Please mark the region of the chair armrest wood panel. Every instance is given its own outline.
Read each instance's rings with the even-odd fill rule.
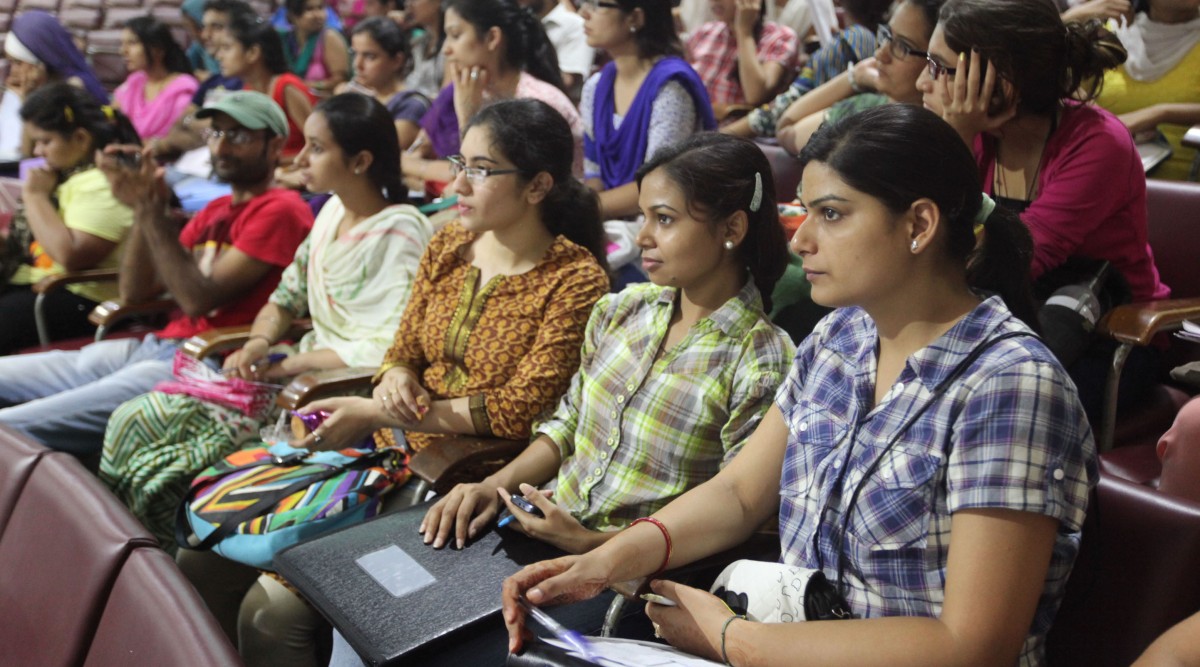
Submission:
[[[227,352],[242,346],[248,341],[250,326],[216,327],[200,333],[184,341],[181,347],[186,354],[198,359],[203,359],[216,354]],[[311,320],[303,319],[294,322],[284,337],[285,340],[296,340],[312,329]]]
[[[442,494],[448,491],[457,483],[465,481],[476,481],[498,469],[517,456],[528,444],[528,440],[511,440],[473,436],[458,436],[439,440],[414,454],[410,460],[409,467],[414,474],[430,484],[435,492]]]
[[[1200,297],[1191,299],[1173,299],[1124,305],[1113,309],[1101,322],[1099,326],[1100,333],[1113,338],[1122,343],[1140,346],[1147,346],[1158,332],[1179,328],[1184,320],[1200,317]]]
[[[33,285],[30,289],[36,294],[50,293],[71,284],[87,282],[110,282],[118,279],[119,273],[117,269],[92,269],[81,271],[63,273],[45,277]]]
[[[294,410],[308,403],[324,398],[341,395],[368,388],[374,375],[378,369],[373,367],[353,367],[302,374],[294,378],[279,394],[276,403],[281,409]]]
[[[122,321],[135,316],[166,312],[174,309],[177,305],[173,299],[160,299],[137,304],[124,304],[116,300],[105,301],[95,307],[89,316],[89,320],[92,324],[109,328]]]

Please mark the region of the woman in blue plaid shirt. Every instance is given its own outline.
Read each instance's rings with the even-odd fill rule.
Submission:
[[[1077,551],[1088,491],[1096,476],[1093,439],[1074,387],[1052,354],[1028,332],[1033,313],[1028,294],[1031,240],[1019,220],[982,199],[972,156],[951,128],[926,109],[890,104],[821,128],[803,152],[802,198],[809,215],[792,240],[811,282],[814,301],[837,307],[804,342],[771,410],[737,457],[719,475],[588,554],[534,564],[505,581],[504,602],[512,650],[521,647],[524,619],[518,596],[538,605],[584,599],[615,583],[657,573],[733,546],[778,512],[783,570],[820,570],[844,598],[854,619],[840,622],[755,622],[732,612],[720,597],[662,580],[650,587],[679,606],[648,605],[647,612],[664,639],[687,651],[735,665],[1038,665],[1044,663],[1044,643]]]

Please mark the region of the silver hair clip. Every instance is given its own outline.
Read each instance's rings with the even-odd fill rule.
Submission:
[[[762,177],[760,172],[755,172],[755,187],[749,207],[750,212],[758,212],[761,206],[763,193]]]

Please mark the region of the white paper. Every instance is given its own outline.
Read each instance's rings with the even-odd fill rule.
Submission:
[[[685,653],[667,645],[663,644],[616,638],[587,637],[594,664],[611,667],[720,667],[722,663],[704,659]],[[546,638],[547,643],[563,649],[575,657],[584,658],[579,652],[570,645],[558,639]]]
[[[395,544],[360,557],[355,562],[394,597],[399,597],[430,585],[437,580],[411,557]]]

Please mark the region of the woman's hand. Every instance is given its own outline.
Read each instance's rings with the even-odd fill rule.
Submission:
[[[460,120],[460,125],[465,127],[464,118],[469,120],[482,105],[483,99],[483,93],[486,88],[489,76],[487,70],[481,67],[460,67],[452,65],[454,88],[453,98],[456,113]]]
[[[720,642],[721,628],[733,613],[723,601],[706,591],[669,581],[655,580],[650,583],[651,591],[677,602],[675,607],[649,602],[646,606],[646,614],[654,624],[656,634],[675,647],[692,654],[717,661],[722,661]]]
[[[243,347],[227,356],[223,363],[223,368],[229,376],[251,381],[259,381],[266,377],[266,372],[270,365],[258,363],[268,355],[269,345],[263,337],[255,337],[248,340]]]
[[[430,395],[420,384],[416,376],[411,370],[401,367],[395,367],[386,371],[373,391],[373,396],[383,412],[406,425],[415,426],[419,424],[431,405]]]
[[[340,397],[313,402],[300,410],[304,415],[324,411],[330,413],[320,426],[293,446],[310,450],[337,450],[358,445],[386,422],[386,416],[379,410],[377,402],[370,399],[357,397]]]
[[[1062,13],[1061,18],[1064,23],[1075,21],[1085,21],[1092,18],[1109,19],[1128,14],[1131,8],[1130,0],[1089,0],[1068,9]]]
[[[736,0],[733,27],[735,36],[740,38],[753,37],[753,30],[761,14],[763,0]]]
[[[467,539],[472,539],[497,516],[501,503],[496,494],[497,487],[486,482],[477,484],[458,484],[428,510],[419,528],[425,544],[432,544],[433,548],[440,549],[446,544],[453,529],[456,549],[463,549]]]
[[[39,196],[48,197],[53,193],[57,186],[59,176],[58,171],[47,166],[41,166],[29,170],[22,187],[22,193],[24,198],[31,198]]]
[[[545,518],[540,518],[521,509],[512,503],[510,493],[504,488],[496,489],[497,499],[504,504],[514,517],[515,522],[507,525],[531,537],[550,544],[570,553],[579,554],[589,551],[600,543],[599,534],[586,528],[569,513],[550,500],[551,491],[542,491],[528,484],[521,484],[519,488],[523,496],[543,512]]]
[[[502,613],[509,635],[509,653],[519,652],[525,637],[524,623],[526,614],[518,601],[523,597],[537,606],[576,602],[592,598],[604,591],[609,585],[609,572],[599,558],[584,556],[567,556],[537,563],[528,566],[505,580],[502,587]]]
[[[860,61],[852,65],[852,73],[851,80],[859,89],[863,90],[878,91],[879,71],[877,61],[873,55]]]
[[[301,170],[293,164],[288,166],[278,166],[275,170],[275,183],[281,187],[293,190],[302,191],[306,189]]]
[[[993,132],[1016,116],[1017,106],[1014,100],[1005,100],[1005,106],[1000,109],[992,109],[995,95],[1003,84],[998,78],[994,65],[989,61],[985,65],[978,51],[972,51],[969,58],[960,53],[953,80],[940,85],[944,120],[957,130],[969,147],[973,146],[974,139],[980,132]]]

